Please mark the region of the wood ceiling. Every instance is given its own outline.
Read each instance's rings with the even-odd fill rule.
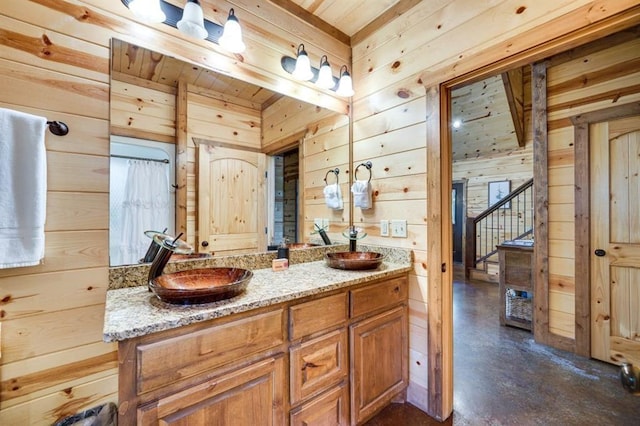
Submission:
[[[196,65],[186,63],[182,61],[117,39],[112,40],[112,59],[111,70],[113,79],[132,83],[136,81],[145,80],[151,84],[159,84],[175,88],[178,82],[182,80],[188,84],[204,89],[216,92],[227,97],[245,101],[247,106],[260,110],[265,108],[283,96],[272,91]]]

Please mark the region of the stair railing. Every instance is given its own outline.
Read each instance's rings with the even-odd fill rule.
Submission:
[[[525,238],[533,234],[533,179],[530,179],[476,217],[468,217],[466,223],[465,266],[465,275],[469,277],[470,270],[478,267],[478,264],[483,263],[486,271],[486,262],[492,258],[497,252],[496,246],[507,240],[515,240]]]

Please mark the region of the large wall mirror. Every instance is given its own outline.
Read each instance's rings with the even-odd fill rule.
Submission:
[[[308,240],[315,216],[324,215],[321,196],[326,168],[347,165],[344,147],[348,147],[348,117],[202,67],[119,40],[113,39],[112,44],[110,109],[111,131],[110,229],[110,266],[141,263],[151,240],[148,236],[154,232],[181,233],[200,255],[224,255],[266,251],[270,245],[286,239],[291,242]]]

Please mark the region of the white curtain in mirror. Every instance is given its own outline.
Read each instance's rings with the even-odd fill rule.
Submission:
[[[170,211],[173,207],[170,202],[170,189],[166,171],[167,164],[159,162],[136,160],[127,160],[127,170],[124,196],[121,206],[121,219],[122,227],[116,243],[117,249],[114,254],[113,264],[133,264],[138,262],[144,255],[150,243],[149,238],[144,235],[144,231],[151,230],[161,231],[167,227],[170,215]]]

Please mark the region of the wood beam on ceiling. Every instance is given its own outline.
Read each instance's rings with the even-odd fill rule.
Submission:
[[[356,33],[351,36],[351,47],[359,43],[366,38],[394,19],[402,15],[421,2],[423,0],[399,0],[398,2]]]
[[[290,0],[268,0],[273,4],[280,7],[285,10],[310,24],[320,30],[326,33],[341,42],[351,47],[351,37],[328,23]]]
[[[501,74],[505,91],[519,147],[525,147],[524,122],[524,93],[523,68],[516,68],[516,69],[505,72]]]

